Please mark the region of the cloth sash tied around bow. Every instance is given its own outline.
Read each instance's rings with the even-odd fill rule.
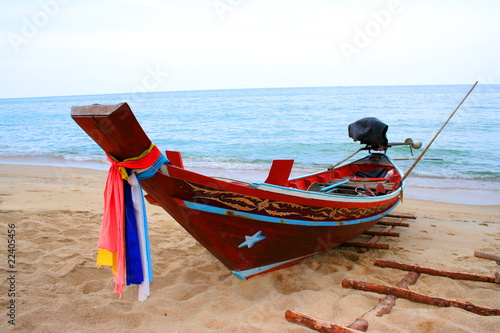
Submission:
[[[115,287],[115,293],[117,293],[122,297],[125,280],[126,261],[125,256],[126,249],[125,238],[126,232],[125,228],[124,181],[128,181],[129,177],[125,168],[130,169],[143,169],[152,167],[158,160],[167,161],[158,148],[152,142],[150,146],[139,156],[119,161],[111,155],[107,155],[108,159],[111,163],[108,174],[104,195],[104,209],[101,230],[98,245],[99,251],[97,261],[98,266],[104,265],[113,267]],[[129,219],[130,214],[127,210],[127,223],[130,224],[131,219]],[[137,283],[137,275],[136,278],[131,283]],[[127,266],[127,271],[131,268]],[[139,277],[141,280],[142,272]],[[126,197],[130,197],[129,193]]]

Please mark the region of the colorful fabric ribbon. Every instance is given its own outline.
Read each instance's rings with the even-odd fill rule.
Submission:
[[[119,161],[111,155],[106,155],[111,163],[104,193],[104,210],[100,236],[98,244],[99,251],[97,261],[98,266],[104,265],[113,267],[115,286],[115,292],[122,296],[125,283],[125,273],[127,265],[127,282],[139,284],[143,282],[145,275],[143,269],[141,247],[139,237],[138,224],[145,228],[145,236],[147,236],[147,223],[144,227],[145,208],[141,209],[143,213],[142,221],[137,220],[132,198],[131,190],[128,186],[129,176],[125,168],[130,169],[143,169],[152,167],[161,163],[153,172],[149,172],[152,177],[160,166],[168,161],[155,145],[151,143],[150,147],[139,156]],[[125,209],[124,204],[127,200],[130,208]],[[148,284],[152,274],[147,274]],[[149,253],[149,244],[146,245]],[[125,227],[125,215],[127,224]],[[126,261],[126,251],[127,253],[127,264]]]
[[[148,230],[145,206],[144,198],[141,186],[135,174],[131,173],[129,183],[131,187],[133,206],[134,204],[134,210],[137,222],[137,226],[139,242],[143,276],[143,281],[138,288],[138,301],[145,301],[150,293],[149,285],[152,280],[152,268],[148,237]],[[166,161],[166,159],[160,157],[157,161]],[[153,166],[152,169],[160,169]]]
[[[134,207],[130,185],[127,181],[123,180],[125,205],[125,246],[126,278],[127,285],[134,284],[141,284],[143,281],[143,276],[142,263],[139,243],[138,226],[138,222],[136,219],[136,215],[134,211]]]

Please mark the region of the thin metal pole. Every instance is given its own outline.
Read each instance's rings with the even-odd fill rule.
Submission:
[[[454,115],[456,112],[467,98],[479,82],[477,80],[475,83],[460,103],[449,117],[447,120],[433,138],[419,156],[412,165],[407,171],[403,177],[401,181],[401,183],[404,181],[426,152],[437,137],[450,120]]]

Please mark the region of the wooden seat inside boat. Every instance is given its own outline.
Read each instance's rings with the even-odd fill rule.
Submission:
[[[399,173],[392,163],[384,154],[376,153],[372,154],[352,163],[336,168],[330,168],[326,171],[309,175],[304,177],[292,179],[287,182],[286,186],[292,188],[306,191],[319,192],[323,194],[336,195],[358,196],[363,195],[382,195],[393,191],[401,180]]]

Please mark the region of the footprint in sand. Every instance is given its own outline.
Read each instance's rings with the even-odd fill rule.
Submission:
[[[279,293],[286,295],[296,292],[307,290],[320,291],[321,287],[311,281],[302,280],[300,277],[291,274],[281,273],[277,273],[275,278],[272,282],[273,285]]]

